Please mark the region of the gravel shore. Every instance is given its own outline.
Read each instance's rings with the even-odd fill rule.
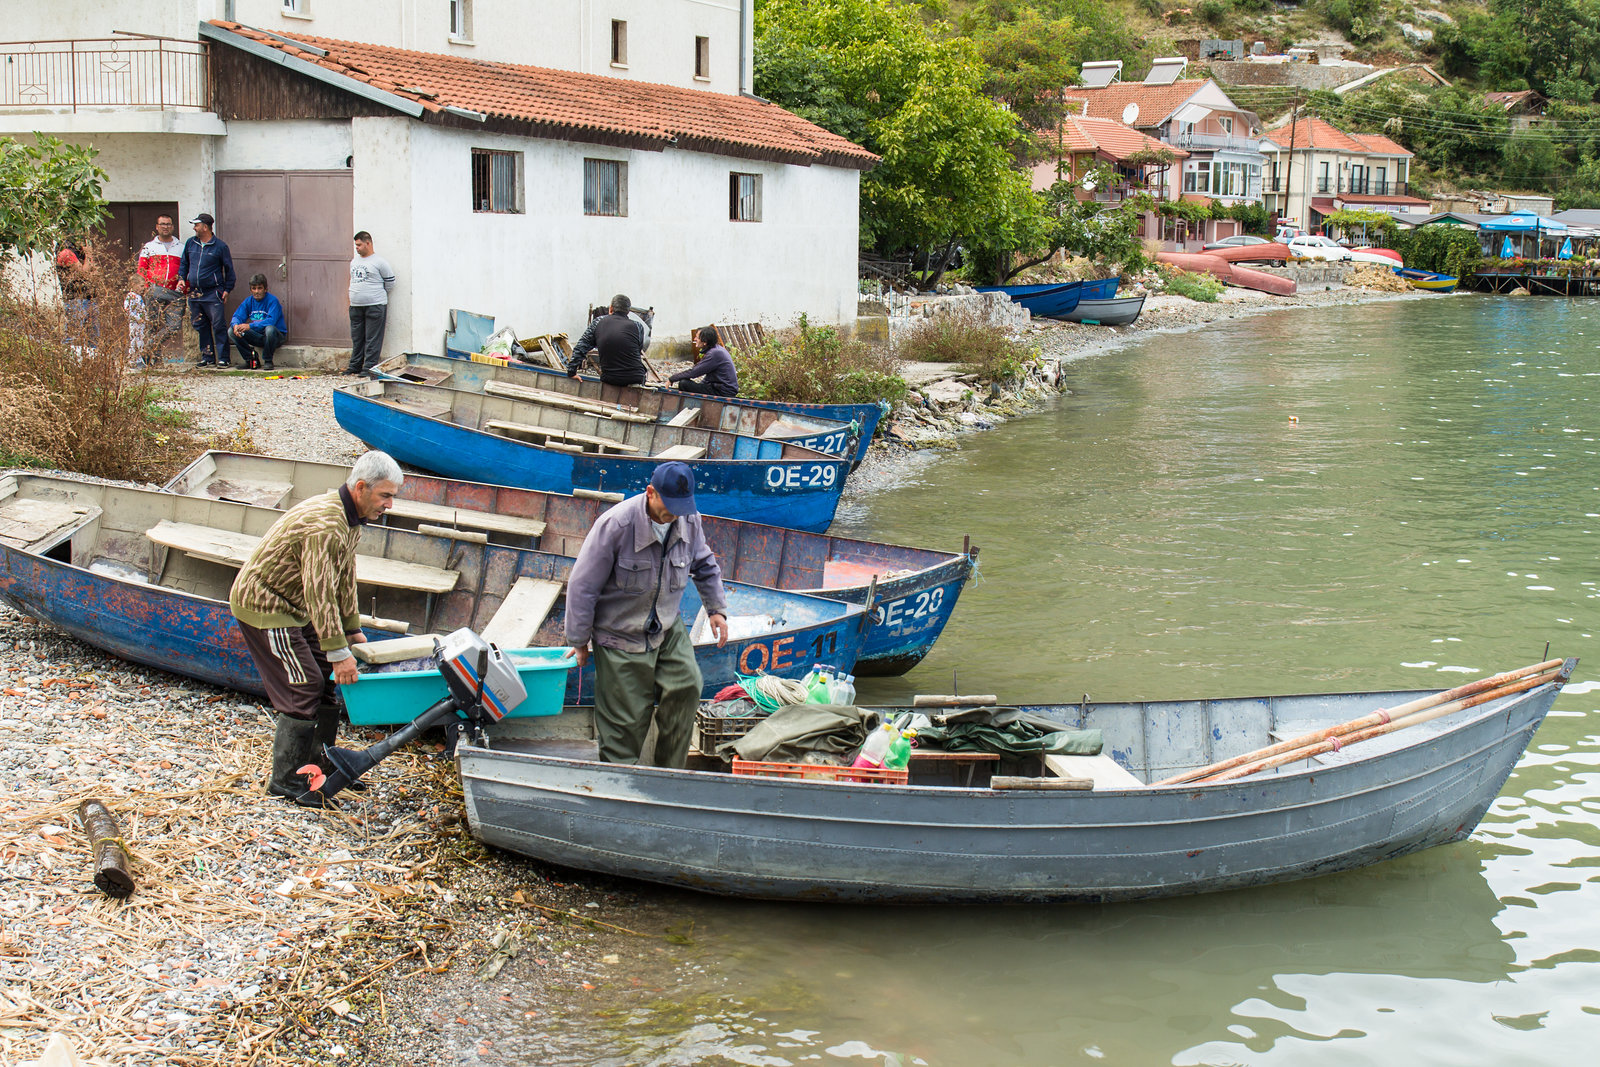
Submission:
[[[670,921],[670,897],[486,852],[462,832],[453,768],[435,745],[413,746],[384,762],[366,799],[338,814],[307,811],[263,795],[272,728],[265,708],[251,697],[124,663],[6,608],[0,608],[0,932],[0,1063],[14,1064],[40,1057],[53,1033],[65,1039],[85,1065],[385,1064],[497,1062],[472,1006],[489,998],[545,1006],[557,1014],[592,1007],[630,966],[657,951],[649,943]],[[246,437],[260,452],[350,463],[362,449],[332,418],[329,394],[341,377],[267,380],[260,374],[165,370],[202,429]],[[1346,289],[1278,299],[1231,288],[1217,305],[1155,295],[1134,328],[1037,324],[1027,337],[1053,360],[1074,360],[1150,333],[1284,308],[1395,298]],[[102,799],[120,822],[139,888],[126,902],[108,899],[92,886],[90,846],[74,814],[84,798]],[[851,496],[869,494],[914,454],[880,446],[852,481]],[[950,375],[950,367],[911,367],[915,381]],[[1015,406],[961,425],[993,425]]]

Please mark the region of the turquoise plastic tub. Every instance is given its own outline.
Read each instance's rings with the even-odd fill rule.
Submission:
[[[361,725],[405,724],[448,695],[447,685],[437,670],[364,673],[356,684],[340,686],[351,723]],[[520,679],[527,692],[526,699],[508,713],[508,717],[533,717],[559,714],[563,707],[568,671],[577,665],[565,647],[504,650],[516,665]]]

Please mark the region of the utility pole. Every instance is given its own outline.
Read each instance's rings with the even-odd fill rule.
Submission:
[[[1292,105],[1291,132],[1291,139],[1289,149],[1289,157],[1285,172],[1284,195],[1284,209],[1286,213],[1292,191],[1292,176],[1296,139],[1298,112],[1300,103],[1298,97]]]

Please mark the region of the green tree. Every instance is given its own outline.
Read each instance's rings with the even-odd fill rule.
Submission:
[[[757,8],[756,91],[823,127],[863,145],[883,157],[861,180],[861,242],[886,254],[910,252],[928,265],[930,284],[940,276],[961,243],[986,234],[997,240],[1026,229],[1037,204],[1029,193],[1030,177],[1014,168],[1007,148],[1021,136],[1016,116],[982,93],[986,72],[970,41],[932,33],[914,9],[888,0],[761,0]]]
[[[1030,7],[1009,20],[980,22],[968,33],[986,70],[983,88],[987,95],[1006,104],[1029,128],[1040,130],[1054,127],[1061,121],[1063,88],[1076,83],[1079,75],[1078,56],[1088,33],[1070,17],[1049,19]]]
[[[96,148],[69,144],[42,134],[35,134],[35,144],[29,146],[9,137],[0,138],[0,258],[50,252],[65,236],[81,237],[96,228],[106,213],[100,189],[109,176],[93,162]]]

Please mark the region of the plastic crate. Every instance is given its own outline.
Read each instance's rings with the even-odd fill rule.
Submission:
[[[815,764],[775,763],[734,759],[731,772],[736,775],[756,776],[838,782],[844,783],[908,784],[908,769],[863,768]]]
[[[719,716],[708,713],[703,707],[696,710],[696,721],[699,734],[699,751],[713,755],[719,745],[741,739],[756,726],[768,718],[769,713],[763,712],[757,714],[737,716]]]

